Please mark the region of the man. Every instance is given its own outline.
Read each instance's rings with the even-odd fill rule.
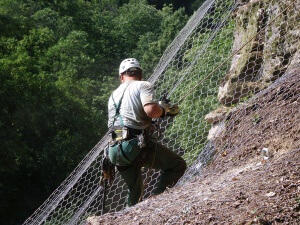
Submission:
[[[127,206],[132,206],[139,202],[142,194],[143,184],[141,176],[141,168],[144,167],[152,168],[161,170],[161,176],[154,192],[154,194],[162,193],[166,188],[174,186],[179,179],[184,173],[186,169],[186,162],[179,155],[151,139],[150,133],[152,125],[152,118],[159,118],[168,115],[175,116],[178,112],[178,107],[171,107],[170,104],[163,102],[158,103],[155,99],[155,95],[152,84],[142,80],[142,70],[138,61],[133,58],[122,60],[119,70],[121,84],[110,96],[108,105],[109,115],[108,126],[111,132],[112,138],[109,149],[109,159],[117,168],[128,187],[128,191]]]

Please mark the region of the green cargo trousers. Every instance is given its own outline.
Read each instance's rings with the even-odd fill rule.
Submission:
[[[159,169],[161,170],[161,174],[159,182],[158,182],[154,191],[154,195],[159,194],[166,190],[167,187],[171,187],[175,185],[180,178],[184,173],[186,169],[186,163],[184,159],[173,151],[158,143],[157,144],[151,141],[147,143],[147,145],[143,151],[146,150],[148,153],[145,159],[143,166],[148,168]],[[128,207],[132,206],[138,203],[140,198],[142,194],[143,184],[141,173],[141,166],[133,165],[122,168],[120,166],[118,169],[121,175],[128,187],[128,191],[127,204]]]

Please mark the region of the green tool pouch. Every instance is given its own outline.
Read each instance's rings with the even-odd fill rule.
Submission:
[[[138,140],[139,139],[135,138],[130,140],[125,140],[117,142],[109,147],[109,158],[112,163],[117,166],[127,166],[132,165],[136,158],[139,156],[141,149],[138,145]]]

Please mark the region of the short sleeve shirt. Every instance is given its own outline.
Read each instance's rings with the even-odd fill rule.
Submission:
[[[121,84],[112,94],[109,99],[108,106],[108,127],[115,126],[120,126],[122,125],[120,121],[119,116],[115,117],[116,110],[114,104],[114,100],[117,106],[124,92],[124,94],[121,105],[120,110],[120,114],[122,118],[124,126],[136,129],[144,129],[151,124],[151,118],[147,116],[145,112],[143,107],[147,104],[152,103],[158,103],[155,99],[155,94],[153,86],[150,82],[144,81],[137,81],[128,81]],[[116,119],[114,123],[114,118]]]

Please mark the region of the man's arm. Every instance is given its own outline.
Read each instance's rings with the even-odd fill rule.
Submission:
[[[156,103],[150,103],[145,105],[144,106],[144,110],[148,117],[153,118],[157,118],[161,117],[164,112],[163,108],[161,107]]]

